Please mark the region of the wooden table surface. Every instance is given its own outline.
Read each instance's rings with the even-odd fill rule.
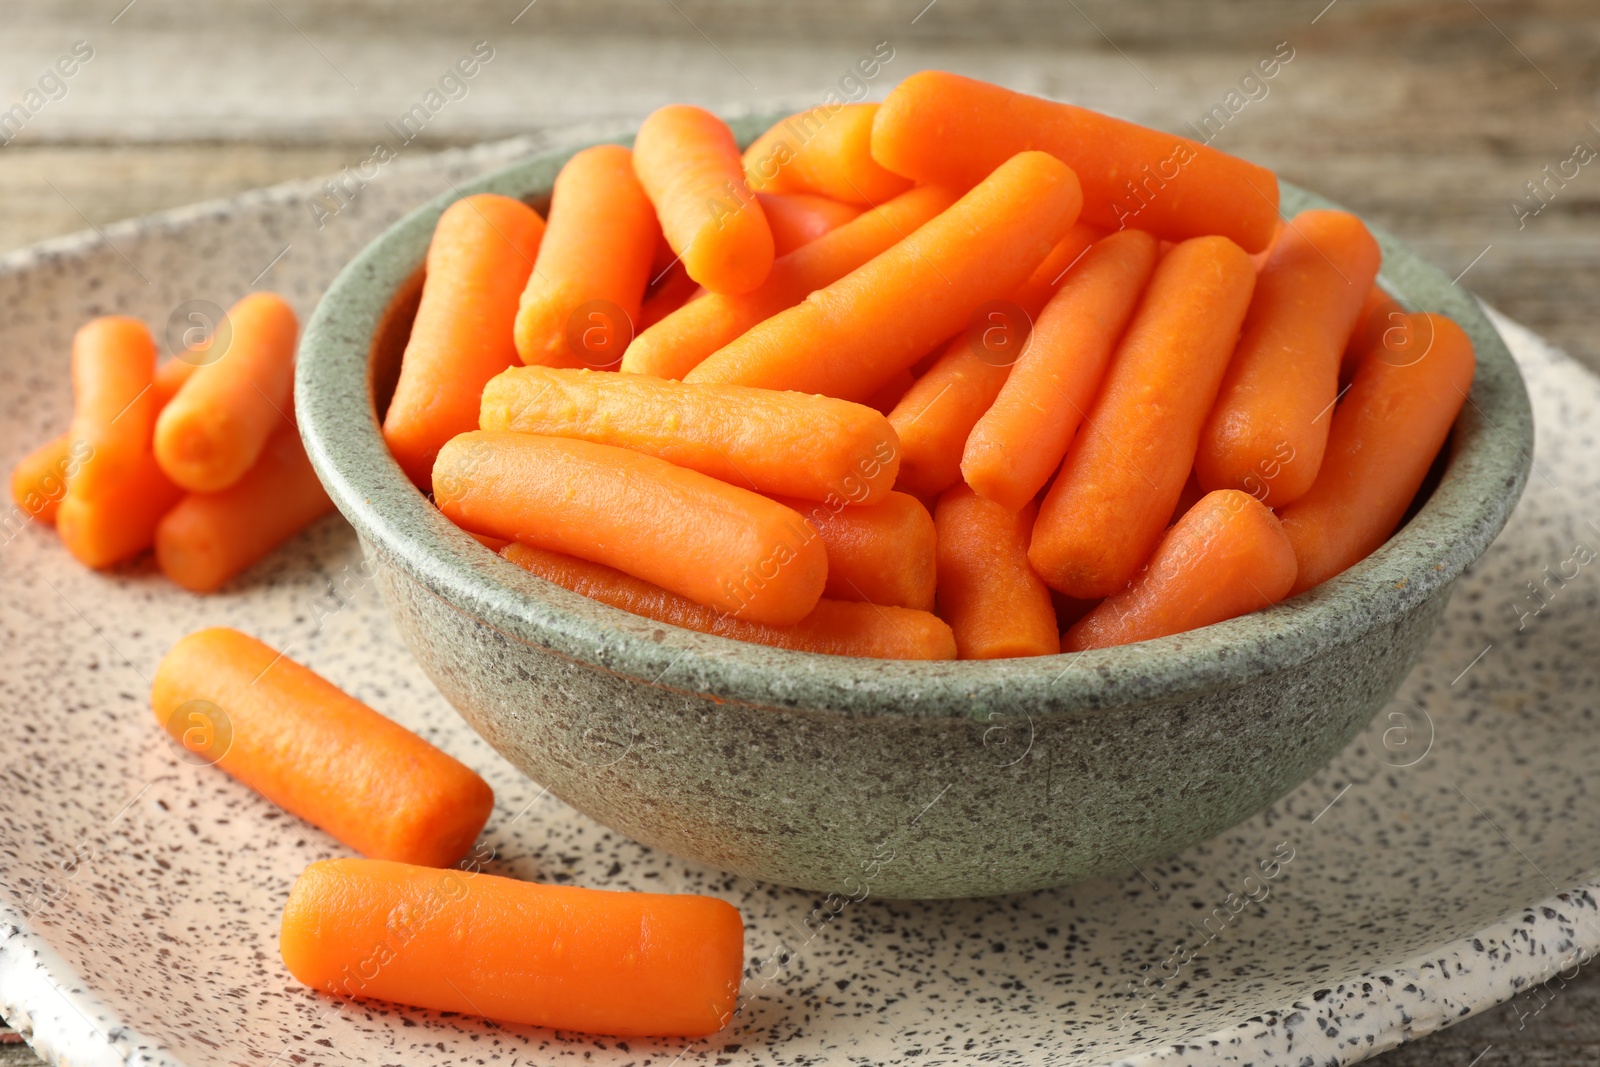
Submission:
[[[593,119],[623,126],[671,100],[738,108],[815,102],[881,41],[895,52],[870,90],[877,96],[913,70],[937,66],[1088,105],[1177,132],[1201,121],[1261,58],[1292,55],[1215,134],[1215,146],[1256,160],[1359,211],[1402,236],[1484,298],[1600,371],[1600,2],[1593,0],[1258,0],[1203,4],[1185,0],[822,0],[786,5],[752,0],[465,0],[445,5],[416,0],[245,0],[224,6],[197,0],[11,0],[0,7],[0,112],[25,99],[47,67],[76,47],[92,52],[0,150],[0,251],[139,214],[356,165],[456,59],[484,40],[494,56],[403,151],[416,154]],[[1380,1058],[1387,1067],[1600,1063],[1600,980],[1589,974],[1559,989],[1532,990],[1508,1005]],[[0,1042],[0,1066],[36,1063],[24,1044]]]

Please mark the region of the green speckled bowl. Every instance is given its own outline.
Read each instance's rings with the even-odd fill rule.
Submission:
[[[485,190],[542,202],[569,151],[533,157],[427,204],[394,226],[343,269],[308,324],[298,357],[297,408],[301,430],[322,481],[363,540],[395,622],[424,668],[467,721],[513,763],[567,802],[630,837],[753,878],[849,896],[941,897],[995,894],[1074,882],[1171,853],[1243,820],[1291,790],[1350,741],[1395,690],[1423,649],[1457,578],[1497,535],[1524,486],[1534,434],[1525,387],[1506,348],[1471,297],[1393,237],[1375,229],[1385,253],[1384,285],[1406,304],[1451,315],[1477,344],[1478,372],[1438,485],[1408,524],[1370,559],[1311,592],[1257,614],[1158,641],[1071,656],[936,664],[844,659],[753,646],[659,624],[580,597],[504,562],[446,521],[408,481],[383,447],[377,413],[386,402],[415,303],[419,271],[437,216],[456,197]],[[1285,185],[1284,212],[1331,204]],[[768,124],[758,117],[734,124],[746,140]]]

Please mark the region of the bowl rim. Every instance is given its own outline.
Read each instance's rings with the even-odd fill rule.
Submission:
[[[1448,462],[1438,486],[1413,518],[1368,558],[1322,585],[1262,611],[1177,635],[1126,646],[1021,659],[925,662],[856,659],[770,648],[686,630],[613,608],[545,581],[500,558],[449,522],[409,480],[388,453],[377,418],[371,370],[372,337],[396,294],[421,266],[437,218],[455,200],[484,191],[532,201],[547,195],[559,167],[576,152],[595,143],[632,144],[631,134],[543,152],[461,184],[395,222],[341,270],[320,301],[299,344],[295,389],[299,429],[318,477],[370,551],[448,605],[512,639],[644,684],[718,702],[833,713],[970,717],[984,722],[1003,716],[1068,716],[1193,697],[1294,667],[1404,616],[1447,588],[1501,531],[1526,482],[1532,457],[1533,421],[1526,389],[1511,354],[1474,298],[1391,233],[1367,223],[1384,252],[1380,284],[1406,308],[1447,314],[1465,329],[1475,345],[1478,370],[1452,435]],[[1282,181],[1282,214],[1340,205]],[[782,115],[729,119],[743,145]]]

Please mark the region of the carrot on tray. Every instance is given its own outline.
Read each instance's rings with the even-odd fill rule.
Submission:
[[[539,577],[597,601],[660,622],[731,639],[797,651],[862,658],[937,660],[956,658],[955,645],[948,626],[930,612],[911,608],[823,598],[810,613],[791,626],[772,626],[736,618],[605,565],[513,542],[500,551],[502,556]]]
[[[141,321],[123,316],[103,316],[90,321],[78,330],[73,339],[71,368],[74,402],[70,433],[76,451],[83,453],[80,468],[69,482],[68,495],[88,499],[105,494],[143,468],[151,450],[151,435],[157,419],[157,402],[154,389],[156,354],[154,339]]]
[[[515,319],[516,350],[524,364],[566,367],[605,367],[614,366],[633,337],[660,232],[652,205],[634,173],[632,151],[620,145],[603,144],[578,152],[562,168],[555,180],[545,231]]]
[[[1072,170],[1043,152],[1024,152],[1012,157],[943,213],[842,279],[756,326],[687,373],[685,381],[719,382],[822,393],[847,399],[863,399],[923,356],[933,346],[966,326],[972,313],[987,302],[1007,297],[1040,265],[1075,222],[1082,198]]]
[[[225,352],[196,369],[162,410],[155,423],[155,454],[168,478],[189,491],[217,491],[235,483],[253,464],[270,436],[284,423],[289,409],[298,321],[292,309],[278,294],[257,291],[241,299],[228,312],[230,334]]]
[[[439,450],[452,436],[476,428],[481,389],[491,377],[519,361],[513,337],[519,302],[531,272],[546,227],[537,213],[521,201],[494,194],[479,194],[454,202],[439,217],[427,255],[425,281],[392,399],[384,418],[383,435],[397,463],[424,493],[430,489],[433,464]]]
[[[621,370],[679,380],[707,357],[773,315],[802,302],[811,292],[831,285],[897,243],[954,203],[954,195],[935,186],[922,186],[874,208],[775,261],[769,277],[755,290],[741,295],[710,293],[692,300],[639,334],[625,353]]]
[[[795,624],[815,607],[827,579],[827,556],[821,542],[795,511],[756,493],[636,451],[588,441],[500,431],[478,431],[458,436],[441,450],[434,472],[434,495],[441,512],[465,530],[599,561],[741,619],[781,626]]]
[[[773,237],[762,209],[745,182],[744,171],[735,140],[725,122],[703,109],[686,105],[670,105],[653,112],[639,128],[633,147],[634,167],[639,180],[654,205],[668,243],[681,260],[690,276],[712,292],[743,293],[756,288],[770,271],[774,257]]]
[[[1381,254],[1377,244],[1358,217],[1342,211],[1312,210],[1300,213],[1286,225],[1259,274],[1241,336],[1202,434],[1194,469],[1204,489],[1242,488],[1273,509],[1291,503],[1309,490],[1322,461],[1337,393],[1341,356],[1378,269]]]
[[[365,856],[439,867],[451,865],[467,852],[484,826],[494,802],[491,788],[469,768],[280,652],[237,630],[219,627],[197,631],[178,641],[158,665],[151,688],[152,709],[157,722],[183,746],[191,760],[216,765],[284,810],[310,822]]]
[[[898,440],[886,417],[863,405],[822,396],[721,385],[697,385],[639,375],[623,375],[538,367],[509,368],[484,388],[480,417],[481,429],[577,439],[631,449],[757,492],[861,504],[877,502],[890,493],[898,468]]]
[[[723,1029],[735,1012],[744,961],[744,927],[739,912],[725,901],[707,896],[613,891],[535,883],[482,873],[469,874],[377,860],[333,859],[310,864],[293,884],[282,918],[279,947],[286,968],[301,983],[341,999],[372,998],[509,1022],[620,1037],[700,1037]]]
[[[1059,466],[1099,386],[1112,353],[1157,262],[1156,240],[1140,230],[1127,230],[1104,237],[1082,258],[1037,318],[1031,338],[994,400],[968,435],[960,459],[960,473],[978,494],[1015,511],[1034,498]]]
[[[76,473],[89,449],[87,441],[75,442],[70,432],[61,434],[26,454],[13,466],[10,476],[10,489],[14,504],[34,520],[47,525],[53,525],[69,479]]]
[[[859,216],[863,210],[860,205],[846,203],[822,196],[799,193],[790,194],[756,193],[773,234],[775,257],[781,257]]]
[[[1255,269],[1239,246],[1225,237],[1202,237],[1180,243],[1162,258],[1112,359],[1099,393],[1041,506],[1029,550],[1030,562],[1049,586],[1070,596],[1085,599],[1114,595],[1132,578],[1157,546],[1192,466],[1202,425],[1214,401],[1255,284]]]
[[[1072,168],[1082,183],[1084,219],[1112,229],[1139,228],[1171,241],[1216,234],[1229,237],[1250,253],[1266,248],[1278,224],[1279,190],[1274,172],[1186,138],[1143,127],[1083,108],[1026,95],[1002,87],[940,71],[924,71],[909,76],[891,91],[877,113],[872,132],[872,156],[889,170],[920,181],[967,189],[1005,160],[1024,150],[1046,151]]]
[[[1472,340],[1454,321],[1436,314],[1408,314],[1401,325],[1381,333],[1362,358],[1348,392],[1334,412],[1327,451],[1316,481],[1307,493],[1279,514],[1300,565],[1293,591],[1297,594],[1337,575],[1372,553],[1393,533],[1419,489],[1466,400],[1476,367]]]
[[[212,592],[334,507],[311,466],[296,427],[286,423],[271,437],[255,465],[237,483],[216,493],[190,493],[162,518],[155,532],[156,559],[163,573],[175,583],[193,592]]]
[[[933,611],[936,574],[936,538],[934,521],[917,497],[893,491],[876,504],[850,505],[785,498],[778,499],[802,515],[822,539],[828,555],[828,578],[823,595],[834,599]]]
[[[1015,363],[1031,344],[1032,323],[1071,267],[1104,231],[1081,222],[1074,225],[1023,285],[1013,292],[1009,300],[983,307],[966,329],[948,342],[933,363],[901,397],[889,416],[903,444],[900,482],[908,491],[924,496],[936,496],[961,479],[961,459],[968,436],[1001,391]]]
[[[1262,609],[1286,597],[1294,583],[1297,567],[1294,552],[1280,522],[1267,507],[1245,492],[1227,488],[1209,493],[1166,532],[1145,570],[1124,590],[1110,597],[1076,623],[1062,636],[1061,651],[1068,652],[1133,643],[1184,632]]]
[[[1026,553],[1037,507],[1030,500],[1019,510],[1011,510],[979,496],[965,485],[955,485],[940,497],[935,514],[938,542],[938,604],[941,617],[952,626],[961,659],[988,659],[1056,654],[1061,646],[1051,592],[1030,566]]]
[[[835,107],[819,106],[786,118],[754,140],[742,157],[749,188],[769,193],[814,193],[851,204],[874,205],[903,193],[913,182],[884,168],[871,155],[873,122],[879,107],[877,103],[855,103]]]

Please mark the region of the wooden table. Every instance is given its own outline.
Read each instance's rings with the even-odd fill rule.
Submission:
[[[674,99],[740,109],[815,102],[881,41],[895,52],[869,90],[877,94],[913,70],[936,66],[1091,105],[1177,132],[1202,121],[1261,59],[1293,54],[1225,123],[1213,118],[1214,145],[1250,157],[1338,200],[1403,236],[1481,296],[1600,371],[1600,161],[1574,166],[1576,144],[1600,151],[1600,7],[1591,0],[1262,0],[1201,4],[1186,0],[815,0],[786,6],[751,0],[467,0],[442,6],[419,0],[356,0],[332,6],[308,0],[267,0],[216,8],[202,0],[17,0],[0,9],[0,111],[23,99],[45,69],[83,40],[93,53],[0,151],[0,252],[92,225],[351,166],[477,41],[487,42],[494,56],[403,151],[417,154],[591,119],[624,125]],[[1600,1060],[1600,981],[1592,976],[1518,1001],[1381,1059],[1392,1065],[1573,1064]],[[0,1065],[34,1063],[23,1044],[0,1044]]]

